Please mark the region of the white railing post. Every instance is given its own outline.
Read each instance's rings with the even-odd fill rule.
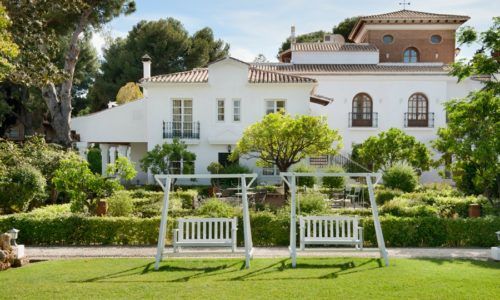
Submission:
[[[248,205],[247,189],[246,180],[245,176],[241,176],[242,195],[243,213],[244,240],[245,252],[245,267],[248,268],[250,267],[250,261],[252,253],[252,247],[253,247],[251,238],[250,225],[250,221]]]
[[[161,187],[164,189],[164,194],[162,211],[161,220],[159,231],[159,236],[158,241],[156,258],[155,265],[155,270],[158,270],[160,262],[162,259],[165,245],[165,241],[167,226],[168,207],[169,203],[169,194],[171,183],[171,179],[168,175],[166,178],[166,185]]]
[[[292,173],[291,177],[290,178],[290,187],[291,201],[290,228],[290,252],[291,256],[292,266],[294,269],[296,266],[296,254],[297,256],[296,249],[296,179],[295,174]]]
[[[386,266],[389,266],[389,261],[382,230],[379,218],[377,205],[375,199],[372,180],[371,176],[367,175],[366,178],[368,189],[369,194],[369,198],[372,210],[374,224],[377,242],[381,256],[384,260]]]

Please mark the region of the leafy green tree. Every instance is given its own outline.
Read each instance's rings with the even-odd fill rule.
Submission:
[[[303,115],[292,117],[291,115],[277,112],[265,116],[262,121],[256,123],[246,128],[230,158],[234,160],[241,156],[249,158],[257,158],[257,164],[261,166],[269,166],[276,165],[281,172],[287,171],[289,167],[307,157],[335,153],[341,146],[341,137],[337,131],[330,129],[325,118]]]
[[[89,213],[94,214],[96,209],[97,200],[111,196],[113,192],[122,188],[117,180],[107,179],[98,174],[94,174],[90,169],[87,161],[84,160],[75,153],[71,153],[68,157],[62,160],[60,166],[55,172],[52,181],[58,191],[63,193],[68,196],[71,202],[71,211],[76,212]]]
[[[350,17],[352,18],[347,18],[345,19],[336,26],[333,27],[332,32],[335,34],[341,34],[347,42],[348,40],[349,42],[349,35],[359,19],[359,17]]]
[[[458,43],[465,44],[479,42],[482,46],[470,60],[461,60],[452,65],[451,74],[458,77],[459,82],[471,76],[479,76],[486,80],[482,90],[472,92],[465,98],[452,100],[444,104],[448,118],[447,127],[438,129],[438,138],[434,142],[432,146],[443,154],[438,163],[448,165],[453,174],[453,179],[461,190],[469,194],[483,194],[491,200],[500,196],[500,84],[497,77],[500,72],[500,62],[498,58],[500,51],[500,17],[494,17],[492,26],[486,31],[480,34],[470,27],[464,27],[457,37]]]
[[[168,18],[155,21],[140,21],[128,34],[127,38],[119,38],[113,41],[108,49],[104,50],[104,61],[101,68],[102,72],[97,78],[89,96],[92,104],[92,110],[96,111],[105,108],[107,103],[114,100],[120,87],[129,82],[135,82],[143,76],[143,68],[141,57],[146,53],[152,57],[152,64],[151,69],[152,75],[163,74],[188,70],[193,68],[206,66],[210,62],[220,59],[228,54],[229,45],[219,39],[215,39],[212,30],[208,27],[195,32],[191,37],[180,21],[173,18]]]
[[[135,168],[133,163],[126,157],[120,156],[115,161],[115,163],[109,164],[108,163],[107,169],[107,173],[108,175],[117,177],[118,179],[128,181],[133,179],[137,174],[137,172]]]
[[[154,174],[190,174],[194,173],[194,163],[196,159],[196,155],[188,150],[186,144],[178,139],[174,139],[171,144],[167,143],[160,145],[156,145],[152,150],[147,152],[145,156],[140,161],[141,167],[146,173],[149,169]]]
[[[14,66],[12,62],[13,59],[16,58],[19,52],[18,46],[12,41],[12,37],[10,31],[8,30],[11,24],[11,22],[4,6],[0,3],[0,67],[0,80],[2,80],[6,75],[10,73]]]
[[[46,180],[38,169],[26,163],[22,163],[8,169],[4,176],[0,176],[0,206],[2,209],[3,213],[14,213],[27,211],[32,201],[38,198],[46,198],[45,194]]]
[[[81,36],[106,23],[115,17],[123,13],[132,13],[135,9],[135,2],[131,0],[77,0],[68,2],[63,0],[42,0],[34,2],[27,0],[9,0],[4,2],[9,15],[13,21],[11,30],[14,41],[20,48],[20,59],[16,59],[16,69],[10,77],[13,82],[36,86],[41,88],[43,98],[51,115],[50,121],[55,133],[55,141],[65,146],[70,146],[70,123],[72,107],[72,93],[75,70],[80,54],[79,40]],[[64,63],[62,69],[57,66],[58,48],[57,39],[62,36],[69,36],[68,46],[64,54]]]
[[[116,96],[116,101],[118,104],[122,104],[133,101],[139,99],[143,97],[143,95],[138,84],[133,82],[129,82],[120,88]]]
[[[424,143],[419,142],[412,136],[408,135],[401,130],[396,128],[392,128],[387,131],[382,132],[375,136],[370,137],[363,142],[356,150],[358,158],[362,164],[369,166],[374,170],[387,169],[398,163],[406,163],[414,168],[424,171],[429,169],[431,162],[431,157],[430,152]]]

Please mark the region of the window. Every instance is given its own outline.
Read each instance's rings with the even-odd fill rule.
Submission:
[[[430,39],[431,43],[433,44],[437,44],[441,43],[442,39],[443,38],[439,35],[432,35]]]
[[[268,114],[278,112],[283,110],[284,112],[285,108],[285,100],[267,100],[266,103],[266,114]]]
[[[408,114],[407,118],[409,127],[428,127],[428,102],[427,98],[424,94],[420,93],[416,93],[411,95],[408,101]]]
[[[269,167],[264,167],[262,170],[262,175],[267,176],[274,176],[279,174],[278,168],[274,165]]]
[[[394,37],[391,35],[384,35],[383,38],[383,43],[386,44],[392,44],[394,40]]]
[[[174,136],[182,136],[183,134],[187,134],[192,133],[193,129],[193,104],[191,99],[173,99],[172,106],[173,109],[172,114],[172,132]]]
[[[233,121],[240,121],[241,119],[241,100],[239,99],[233,99]]]
[[[372,99],[368,94],[364,93],[359,93],[353,98],[352,107],[352,126],[357,127],[372,127],[373,111]]]
[[[409,48],[404,51],[404,55],[403,62],[406,63],[414,63],[418,62],[418,50],[415,48]]]
[[[220,121],[224,121],[225,119],[225,100],[223,99],[217,99],[217,120]]]

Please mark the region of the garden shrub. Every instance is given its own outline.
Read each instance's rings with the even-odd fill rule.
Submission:
[[[299,209],[302,214],[319,214],[324,213],[327,207],[325,199],[325,195],[318,193],[300,193],[297,197]]]
[[[252,173],[252,170],[246,166],[235,163],[225,166],[221,174],[248,174]],[[239,185],[241,185],[240,180],[241,179],[235,178],[227,178],[223,179],[219,179],[220,185],[223,187],[235,187]]]
[[[406,217],[428,217],[437,215],[437,210],[435,207],[419,203],[412,203],[412,200],[399,197],[391,200],[386,203],[380,207],[380,213],[386,215],[388,214],[393,216]]]
[[[195,190],[191,189],[187,190],[183,190],[179,189],[179,190],[170,193],[170,199],[172,199],[176,198],[180,199],[182,204],[182,208],[189,209],[193,209],[197,200],[198,196],[198,192]]]
[[[234,209],[231,205],[216,198],[212,198],[204,201],[199,208],[195,210],[196,215],[207,217],[222,217],[227,218],[234,217]]]
[[[335,189],[337,189],[344,188],[346,179],[344,178],[346,177],[323,177],[322,180],[322,186],[326,188]],[[344,173],[345,171],[342,167],[338,166],[332,166],[325,169],[324,170],[325,173]]]
[[[403,192],[399,190],[388,189],[386,188],[380,188],[382,189],[377,189],[375,192],[375,196],[377,205],[382,205],[388,201],[389,201],[396,197],[403,195]]]
[[[414,191],[418,184],[418,176],[415,171],[411,166],[402,164],[396,164],[385,171],[382,178],[385,186],[389,188],[401,190],[405,192],[410,192]]]
[[[87,159],[89,163],[89,167],[92,172],[96,174],[102,174],[102,161],[101,150],[97,147],[93,147],[88,150],[87,155]]]
[[[115,193],[109,197],[104,199],[108,203],[108,208],[107,215],[115,217],[126,217],[131,215],[133,211],[134,207],[132,197],[130,197],[129,193],[119,191],[119,192]]]
[[[312,188],[316,182],[316,177],[296,177],[296,182],[298,187],[307,187]],[[315,169],[311,167],[304,164],[300,164],[293,168],[293,172],[302,173],[314,173]]]
[[[32,201],[38,198],[45,198],[45,193],[46,181],[41,172],[33,166],[25,164],[22,164],[9,168],[4,178],[0,178],[0,205],[4,213],[19,212],[27,211]]]
[[[49,205],[34,209],[28,213],[29,215],[34,217],[37,218],[47,218],[61,216],[70,216],[71,214],[70,205],[71,204],[68,203],[64,204],[59,204]]]

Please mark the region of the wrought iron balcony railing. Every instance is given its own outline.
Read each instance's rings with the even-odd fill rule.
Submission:
[[[407,127],[419,127],[430,128],[434,128],[434,115],[433,111],[428,113],[405,113],[404,116],[404,126]]]
[[[168,139],[168,138],[191,139],[200,139],[200,122],[174,122],[176,121],[167,122],[163,121],[163,138]]]
[[[366,113],[360,112],[361,113],[355,112],[348,112],[349,120],[348,126],[351,127],[368,127],[377,128],[378,126],[378,113],[376,112],[370,112]]]

